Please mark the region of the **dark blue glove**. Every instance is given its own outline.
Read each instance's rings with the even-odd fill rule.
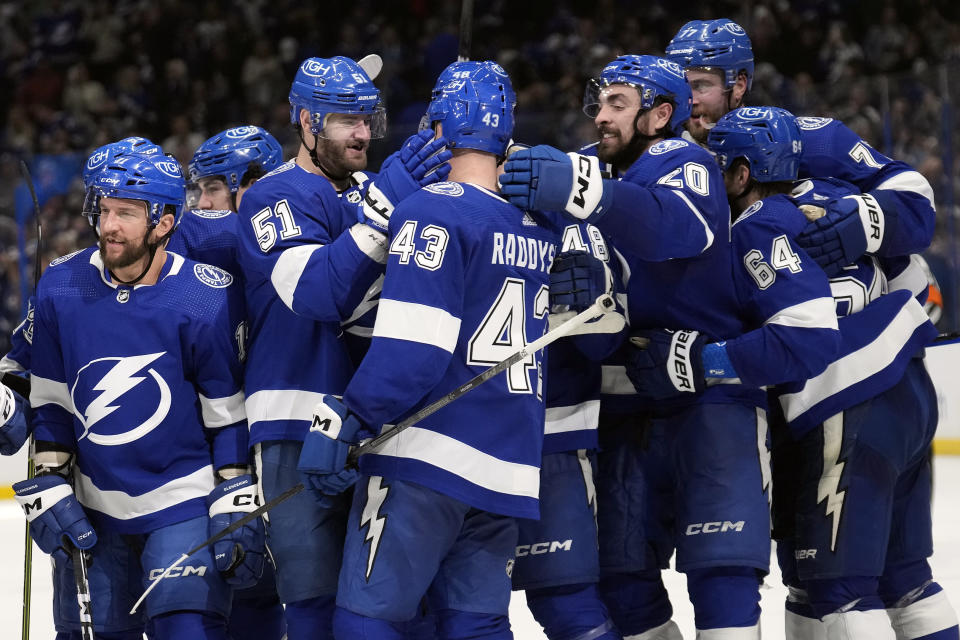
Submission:
[[[844,267],[853,263],[865,253],[874,253],[879,250],[883,240],[885,227],[884,214],[876,199],[871,194],[859,194],[828,201],[824,206],[826,212],[824,216],[809,223],[796,238],[796,242],[821,267],[828,277],[837,276]]]
[[[604,262],[586,251],[570,251],[558,255],[553,262],[550,273],[550,307],[564,306],[576,311],[583,311],[595,302],[598,297],[612,291],[612,275]]]
[[[684,394],[694,394],[702,392],[706,385],[702,352],[708,340],[697,331],[642,330],[631,338],[627,353],[626,373],[641,397],[654,400],[676,398]]]
[[[400,150],[390,155],[384,162],[378,175],[369,186],[359,211],[358,221],[369,225],[386,234],[390,215],[399,202],[424,186],[445,180],[451,170],[448,162],[452,155],[446,147],[447,141],[443,137],[433,140],[434,132],[426,130],[412,136],[405,141]]]
[[[227,583],[238,589],[254,586],[261,576],[264,568],[265,534],[262,518],[256,518],[213,544],[215,566]],[[209,518],[208,531],[211,536],[219,532],[260,506],[257,487],[251,475],[247,474],[220,483],[206,498]]]
[[[70,562],[71,554],[63,545],[68,539],[74,546],[82,550],[88,550],[96,544],[97,537],[72,489],[63,477],[56,474],[49,474],[18,482],[13,485],[16,500],[23,510],[30,525],[30,535],[43,552],[54,556],[58,562]]]
[[[354,484],[360,475],[356,469],[347,469],[346,464],[351,445],[357,444],[362,436],[369,433],[357,416],[351,412],[342,402],[332,395],[325,395],[320,403],[316,405],[312,424],[304,440],[298,464],[298,469],[304,477],[305,483],[315,491],[327,495],[335,495],[341,493]]]
[[[603,181],[597,158],[573,153],[565,154],[550,146],[540,145],[527,149],[521,149],[514,152],[504,164],[504,172],[499,179],[501,194],[514,205],[524,210],[543,211],[563,211],[577,221],[592,220],[598,217],[608,209],[611,196]]]
[[[0,382],[0,455],[9,456],[17,452],[25,442],[29,434],[28,422],[29,418],[29,403],[22,397]]]

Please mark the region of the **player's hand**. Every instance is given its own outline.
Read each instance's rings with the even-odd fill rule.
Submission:
[[[255,585],[263,573],[265,545],[265,532],[262,518],[256,518],[213,544],[215,566],[227,583],[236,588],[241,589]],[[220,483],[206,498],[209,518],[208,531],[211,536],[221,531],[260,506],[257,488],[252,476],[247,474]]]
[[[0,382],[0,455],[12,455],[18,451],[27,440],[29,433],[29,404],[25,399]]]
[[[679,397],[684,394],[694,394],[702,392],[706,385],[702,353],[708,340],[697,331],[643,330],[630,338],[627,355],[626,373],[640,396],[648,399],[659,400]]]
[[[597,158],[574,153],[566,154],[550,146],[540,145],[533,148],[516,150],[504,164],[504,172],[499,179],[501,194],[513,204],[521,209],[539,211],[563,211],[578,221],[594,219],[607,210],[610,197],[604,186]]]
[[[60,562],[70,562],[71,555],[64,545],[67,540],[80,550],[88,550],[96,544],[97,537],[72,489],[63,477],[56,474],[47,474],[13,484],[16,500],[23,510],[30,525],[30,535],[43,552],[52,555]]]
[[[808,224],[796,238],[797,243],[824,271],[830,277],[839,274],[844,267],[853,263],[866,252],[873,253],[880,249],[884,236],[885,222],[883,211],[875,198],[869,194],[859,194],[832,200],[826,203],[824,216]]]
[[[320,403],[315,406],[312,425],[305,437],[298,465],[298,469],[304,477],[306,484],[316,491],[328,495],[334,495],[342,492],[354,484],[359,476],[356,469],[347,469],[347,460],[351,445],[357,444],[362,437],[370,434],[358,417],[349,410],[340,400],[330,395],[325,395]]]
[[[446,147],[447,143],[445,138],[441,137],[434,140],[434,132],[426,130],[412,136],[405,141],[400,150],[389,156],[384,162],[378,175],[369,186],[360,209],[360,222],[367,224],[386,234],[390,217],[396,205],[402,200],[426,185],[445,180],[451,170],[448,162],[452,155]]]
[[[550,272],[550,302],[552,311],[583,311],[593,304],[600,295],[611,293],[613,288],[613,278],[609,268],[605,263],[588,252],[582,251],[570,251],[559,254],[555,259]]]

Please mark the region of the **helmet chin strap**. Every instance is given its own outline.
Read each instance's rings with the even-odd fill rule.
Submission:
[[[317,155],[317,148],[319,144],[319,134],[313,134],[314,138],[314,145],[312,149],[307,146],[303,134],[303,128],[298,126],[297,129],[300,140],[302,144],[308,151],[309,156],[316,167],[332,182],[339,185],[342,184],[349,179],[349,173],[342,176],[335,176],[322,165]]]
[[[170,236],[173,230],[166,234],[155,242],[151,243],[147,242],[149,257],[143,270],[137,277],[129,281],[125,281],[117,277],[112,270],[107,270],[113,280],[121,284],[129,286],[135,285],[143,279],[151,267],[155,257],[156,253],[160,246],[164,244]],[[151,225],[149,229],[148,233],[152,232],[156,225]]]

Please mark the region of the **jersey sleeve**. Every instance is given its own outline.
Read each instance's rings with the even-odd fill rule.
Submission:
[[[932,240],[936,218],[933,189],[925,177],[908,164],[894,160],[878,152],[844,124],[835,120],[826,121],[816,118],[798,118],[803,144],[799,173],[801,177],[830,177],[842,179],[857,186],[862,192],[872,194],[884,212],[885,224],[884,239],[877,253],[882,256],[903,256],[925,250]]]
[[[243,329],[241,290],[234,284],[216,293],[224,295],[217,306],[210,305],[210,314],[194,324],[190,342],[192,346],[191,363],[193,380],[197,390],[201,411],[202,421],[212,448],[212,458],[215,469],[230,465],[246,465],[248,461],[248,434],[242,386],[241,342],[246,333]]]
[[[428,208],[423,198],[409,198],[397,206],[390,220],[391,246],[370,348],[344,393],[344,402],[367,424],[376,428],[399,417],[423,398],[443,377],[458,341],[467,286],[464,276],[469,253],[468,230],[456,226],[457,212],[445,203],[442,210]]]
[[[706,154],[695,153],[688,148],[674,148],[652,158],[641,158],[625,175],[622,180],[604,179],[605,187],[612,190],[611,204],[607,212],[593,222],[607,237],[616,238],[617,247],[648,261],[663,261],[673,258],[687,258],[697,256],[711,247],[719,230],[727,231],[730,219],[729,209],[718,165]],[[668,140],[653,146],[658,147]]]
[[[56,311],[52,298],[44,294],[42,277],[34,312],[30,403],[34,410],[33,416],[34,436],[37,441],[52,442],[69,451],[76,450],[76,438],[73,426],[73,406],[65,374],[63,355],[60,343]]]
[[[822,372],[837,354],[840,339],[834,304],[827,275],[792,241],[790,234],[781,227],[766,220],[753,218],[734,225],[732,240],[734,278],[738,294],[753,326],[759,327],[726,341],[726,350],[742,382],[751,386],[763,386],[807,379]]]
[[[254,185],[241,201],[240,212],[241,263],[248,280],[268,282],[282,302],[294,312],[318,321],[340,321],[349,317],[370,285],[382,271],[382,266],[373,257],[383,253],[374,231],[364,225],[357,224],[342,232],[345,206],[331,189],[326,194],[306,191],[297,183],[288,184],[294,191],[283,194],[268,185],[254,193],[254,189],[268,177]]]

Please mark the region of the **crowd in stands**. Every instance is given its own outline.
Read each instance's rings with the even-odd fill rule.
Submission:
[[[146,136],[185,163],[207,136],[236,124],[258,124],[270,130],[292,155],[296,143],[285,96],[298,62],[309,55],[361,57],[375,51],[386,63],[376,83],[384,91],[392,136],[372,148],[372,168],[417,126],[435,77],[457,55],[459,3],[436,0],[354,0],[342,3],[313,3],[288,0],[36,0],[0,0],[0,241],[0,348],[22,312],[15,210],[25,202],[17,166],[20,158],[32,163],[41,192],[45,261],[91,243],[95,237],[80,214],[83,196],[78,173],[86,154],[99,145],[130,135]],[[769,0],[694,2],[606,0],[491,0],[477,4],[471,57],[496,59],[509,71],[518,94],[517,140],[574,148],[595,139],[592,123],[580,111],[584,82],[618,53],[661,53],[671,35],[690,18],[729,17],[745,27],[752,40],[757,64],[749,104],[780,104],[797,114],[839,117],[880,150],[914,165],[931,181],[937,193],[940,229],[929,256],[946,294],[945,328],[960,329],[951,308],[956,302],[956,241],[949,203],[958,184],[949,184],[953,125],[960,116],[944,107],[960,102],[960,73],[945,63],[960,59],[960,5],[939,0],[848,2],[841,0]],[[32,261],[32,225],[24,248]],[[47,167],[39,159],[53,157],[58,161]]]

